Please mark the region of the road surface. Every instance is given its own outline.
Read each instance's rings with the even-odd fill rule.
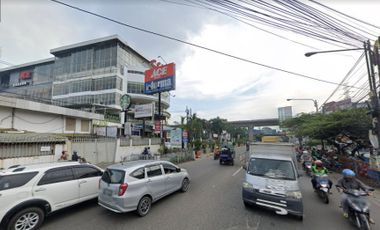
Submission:
[[[41,229],[46,230],[64,230],[89,229],[93,230],[108,229],[116,230],[123,229],[182,230],[192,230],[197,229],[218,230],[222,229],[235,230],[242,229],[265,230],[293,230],[300,229],[317,230],[354,229],[347,220],[343,218],[339,205],[339,195],[334,189],[330,204],[324,204],[311,189],[310,178],[303,175],[300,179],[303,192],[304,209],[305,213],[303,222],[289,216],[280,216],[271,211],[253,207],[248,209],[244,207],[241,196],[241,187],[244,176],[244,170],[237,164],[233,166],[222,166],[211,158],[206,156],[199,160],[182,164],[181,166],[189,171],[192,180],[190,190],[186,193],[175,193],[155,203],[148,215],[142,218],[133,213],[117,214],[98,206],[96,202],[87,202],[58,212],[48,217]],[[377,225],[372,225],[373,229],[380,229],[380,202],[371,197],[371,211]]]

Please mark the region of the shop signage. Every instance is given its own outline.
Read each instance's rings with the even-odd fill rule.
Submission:
[[[173,63],[172,63],[164,65],[156,66],[151,69],[145,71],[144,86],[144,93],[147,94],[153,94],[166,91],[174,90],[175,88],[175,64]]]
[[[23,71],[19,73],[19,80],[23,80],[30,79],[32,76],[32,71]]]
[[[14,87],[18,87],[25,86],[30,84],[30,82],[23,81],[23,82],[14,83],[12,86]]]
[[[154,112],[154,103],[148,103],[150,104],[135,105],[135,118],[152,117]]]

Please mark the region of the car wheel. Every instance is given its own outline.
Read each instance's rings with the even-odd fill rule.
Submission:
[[[150,210],[152,203],[152,201],[150,197],[148,196],[144,196],[139,202],[137,208],[137,214],[142,217],[146,215],[147,215]]]
[[[8,224],[7,230],[33,230],[38,229],[43,222],[44,220],[45,215],[44,211],[40,208],[36,207],[29,207],[31,208],[26,208],[18,212],[14,215],[13,215]]]
[[[182,192],[187,192],[188,188],[189,188],[190,182],[188,178],[184,178],[182,182],[182,186],[180,190]]]
[[[244,207],[247,207],[245,208],[250,207],[250,204],[248,203],[249,202],[243,201]]]
[[[219,161],[219,164],[222,165],[222,161]]]
[[[234,165],[234,161],[232,161],[231,163],[232,167]]]
[[[298,219],[296,220],[303,221],[303,215],[300,215],[295,217]]]

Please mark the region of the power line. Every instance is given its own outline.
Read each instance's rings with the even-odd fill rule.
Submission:
[[[233,55],[220,51],[203,46],[193,43],[182,40],[177,38],[152,31],[135,26],[130,25],[108,17],[102,15],[74,6],[55,0],[49,0],[51,1],[65,6],[85,13],[104,19],[115,23],[121,25],[137,30],[143,32],[151,34],[171,40],[185,44],[215,53],[235,59],[249,63],[261,66],[267,68],[279,71],[293,75],[313,80],[330,84],[339,85],[338,83],[309,76],[291,71],[272,66],[265,64],[260,63],[244,58]],[[348,86],[350,85],[345,85]]]
[[[353,66],[348,72],[342,80],[341,82],[335,89],[331,94],[325,101],[321,106],[320,108],[322,108],[327,102],[337,91],[346,80],[351,74],[363,59],[364,57],[364,51],[361,56],[358,59]]]

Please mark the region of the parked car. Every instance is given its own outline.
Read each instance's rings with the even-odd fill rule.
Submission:
[[[227,163],[231,165],[234,165],[234,152],[232,151],[228,148],[222,148],[222,149],[219,156],[219,161],[220,165]]]
[[[98,194],[98,183],[103,173],[102,169],[88,163],[68,162],[62,162],[27,165],[22,165],[5,170],[0,171],[0,229],[14,230],[23,229],[31,230],[38,229],[43,222],[46,216],[52,212],[81,202],[96,198]]]
[[[186,192],[189,188],[190,178],[187,171],[167,161],[162,161],[146,160],[142,161],[124,162],[107,167],[101,179],[100,184],[99,196],[98,201],[101,206],[114,212],[120,213],[136,211],[139,216],[143,216],[147,215],[151,208],[152,203],[176,191]]]

